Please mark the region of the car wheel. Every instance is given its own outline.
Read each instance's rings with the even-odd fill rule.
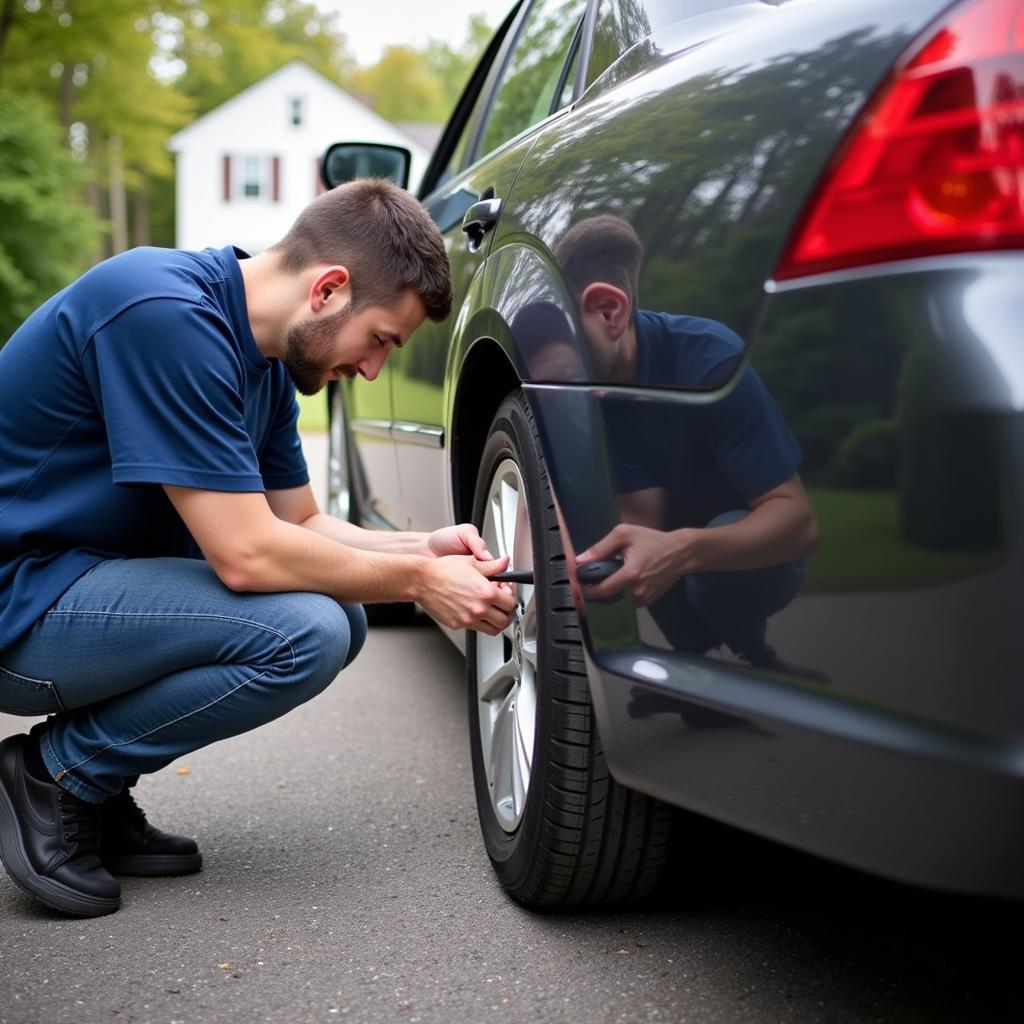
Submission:
[[[353,472],[354,460],[350,445],[342,389],[337,383],[330,383],[328,395],[328,430],[327,513],[344,521],[359,523],[359,511],[356,504]],[[365,605],[368,623],[372,625],[404,625],[413,622],[416,616],[416,606],[410,603],[380,603]]]
[[[573,603],[556,514],[532,413],[521,391],[506,398],[493,421],[482,457],[474,501],[474,521],[493,553],[510,556],[512,568],[534,569],[534,585],[516,585],[518,603],[512,625],[498,638],[469,631],[467,645],[470,738],[477,805],[486,850],[502,885],[517,900],[530,908],[547,909],[634,902],[652,893],[668,860],[673,814],[667,805],[621,786],[609,775],[591,703],[577,617]]]

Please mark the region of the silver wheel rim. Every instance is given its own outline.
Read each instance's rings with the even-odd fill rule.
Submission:
[[[350,482],[348,476],[347,444],[341,386],[335,386],[331,393],[327,487],[327,510],[330,515],[348,522],[350,515],[351,502],[350,495]]]
[[[519,825],[526,805],[534,757],[537,699],[537,614],[534,585],[516,584],[517,604],[510,626],[497,637],[477,633],[476,654],[477,704],[483,762],[493,809],[500,827],[511,834]],[[490,550],[497,556],[510,555],[510,569],[532,569],[534,565],[530,522],[523,478],[515,461],[506,458],[495,470],[488,489],[481,532]]]

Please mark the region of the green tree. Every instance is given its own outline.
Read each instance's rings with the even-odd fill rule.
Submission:
[[[194,101],[198,114],[206,113],[292,59],[302,59],[335,82],[343,85],[350,81],[356,67],[334,15],[322,13],[309,0],[164,0],[152,21],[161,47],[160,62],[164,74],[174,79],[176,88]]]
[[[41,302],[84,269],[83,256],[91,251],[99,230],[99,222],[84,205],[67,202],[68,187],[81,179],[81,167],[62,145],[60,124],[41,102],[0,88],[0,108],[5,112],[0,121],[0,344],[4,343],[21,321]]]
[[[477,61],[483,52],[494,31],[483,14],[473,14],[470,19],[462,43],[454,46],[446,41],[430,39],[423,52],[427,68],[439,79],[446,117],[459,97]]]
[[[383,117],[393,121],[436,122],[444,119],[447,115],[441,81],[428,66],[423,54],[406,46],[393,46],[386,49],[378,62],[370,68],[361,70],[355,75],[354,84],[357,92],[368,100],[375,111]]]
[[[64,143],[91,172],[85,196],[97,215],[108,216],[111,224],[109,251],[121,251],[131,242],[148,242],[148,206],[146,199],[150,179],[170,176],[173,169],[165,144],[168,136],[192,117],[192,103],[150,72],[154,43],[151,33],[155,0],[104,0],[103,6],[76,0],[6,0],[6,41],[0,56],[0,74],[5,85],[19,93],[37,96],[55,113],[64,129]],[[134,233],[129,228],[129,207],[134,207]]]

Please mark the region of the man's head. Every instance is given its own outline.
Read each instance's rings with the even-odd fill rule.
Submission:
[[[268,251],[277,255],[279,271],[309,284],[301,305],[288,320],[283,359],[301,393],[313,394],[331,378],[360,374],[373,380],[393,347],[401,345],[426,317],[438,323],[449,315],[452,299],[451,273],[441,234],[421,204],[410,194],[384,179],[359,179],[322,194],[302,211],[285,237]]]
[[[596,371],[603,377],[618,379],[632,362],[632,315],[637,307],[638,279],[643,257],[643,247],[637,233],[627,221],[613,215],[602,214],[581,221],[572,227],[555,246],[554,254],[577,303],[581,324],[589,342]]]

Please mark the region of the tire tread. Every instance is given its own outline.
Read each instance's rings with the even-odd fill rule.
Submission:
[[[502,885],[519,902],[536,910],[556,910],[637,903],[651,896],[660,882],[670,861],[673,812],[668,805],[616,783],[609,771],[595,721],[585,666],[580,628],[570,594],[567,567],[546,468],[539,458],[543,516],[542,530],[547,547],[544,571],[538,578],[546,580],[549,614],[550,692],[537,695],[550,703],[550,734],[543,755],[538,748],[534,764],[545,758],[546,770],[542,780],[535,775],[531,785],[542,782],[541,816],[535,850],[523,875],[509,876],[499,861],[491,858]],[[538,454],[541,450],[532,410],[521,393],[514,393],[495,417],[495,427],[504,419],[505,429],[514,434],[507,402],[514,402],[529,428],[533,448]]]

